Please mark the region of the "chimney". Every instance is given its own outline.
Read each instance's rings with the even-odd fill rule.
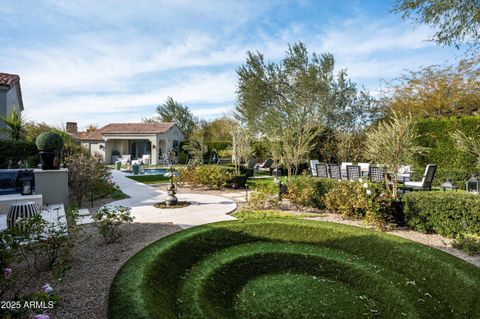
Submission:
[[[78,135],[78,130],[77,123],[75,122],[67,122],[66,125],[66,132],[74,135]]]

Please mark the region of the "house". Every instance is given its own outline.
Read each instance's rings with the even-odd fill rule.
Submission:
[[[78,132],[77,123],[73,122],[68,122],[66,126],[67,133],[76,136],[80,141],[81,145],[87,149],[92,155],[97,154],[101,156],[107,164],[111,164],[115,162],[116,154],[122,155],[130,155],[132,159],[140,159],[145,155],[150,155],[151,160],[151,164],[161,164],[169,149],[173,148],[178,151],[180,144],[184,139],[184,135],[175,123],[112,123],[94,131],[88,133],[82,132]]]
[[[5,73],[0,73],[0,117],[7,117],[11,116],[12,112],[16,110],[20,112],[24,110],[20,84],[20,78],[18,75]],[[5,127],[5,123],[2,121],[0,121],[0,130]]]

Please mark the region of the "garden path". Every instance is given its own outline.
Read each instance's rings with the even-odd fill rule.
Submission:
[[[228,214],[235,210],[238,204],[233,200],[222,196],[199,194],[177,194],[179,201],[189,201],[191,205],[183,208],[169,209],[161,209],[153,207],[153,204],[166,200],[167,195],[166,191],[158,190],[142,183],[137,182],[126,177],[125,173],[117,170],[112,170],[112,176],[113,180],[125,194],[131,197],[110,203],[108,206],[126,206],[132,208],[132,214],[135,218],[134,222],[143,223],[157,223],[170,222],[175,224],[182,228],[187,228],[203,224],[236,219]]]

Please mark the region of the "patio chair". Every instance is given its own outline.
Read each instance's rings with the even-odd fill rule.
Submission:
[[[328,165],[329,169],[329,174],[330,178],[335,179],[341,179],[341,166],[338,164],[330,164]]]
[[[374,183],[384,183],[385,179],[384,172],[383,168],[379,167],[374,167],[370,166],[369,169],[368,176],[370,181]]]
[[[408,181],[404,183],[404,189],[417,190],[431,190],[433,180],[436,172],[437,166],[436,164],[428,164],[426,167],[424,175],[422,179],[422,181]]]
[[[350,180],[359,180],[361,177],[361,173],[360,166],[356,165],[348,165],[347,167],[346,165],[347,179]]]
[[[316,168],[317,176],[321,178],[327,178],[329,177],[328,172],[328,165],[325,163],[319,163],[321,164],[316,164]]]
[[[318,160],[310,160],[310,170],[311,176],[317,176],[316,165],[320,163],[319,162]]]
[[[246,174],[247,178],[249,177],[253,177],[254,175],[255,167],[257,163],[257,159],[255,158],[251,158],[246,164]]]
[[[364,176],[368,176],[369,171],[370,163],[358,163],[358,166],[360,166],[361,173],[362,177]]]
[[[147,155],[143,155],[142,158],[142,162],[147,165],[149,165],[151,162],[151,155],[145,154]]]
[[[342,162],[341,165],[341,174],[343,178],[346,178],[347,176],[346,170],[347,166],[352,165],[354,164],[351,162]]]
[[[412,173],[413,173],[410,165],[403,165],[399,167],[397,175],[397,180],[401,183],[403,183],[411,181]]]

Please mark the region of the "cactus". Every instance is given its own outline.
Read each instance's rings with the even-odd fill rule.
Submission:
[[[59,150],[63,149],[64,143],[63,138],[58,134],[54,132],[44,132],[37,137],[36,141],[36,145],[39,150]]]

